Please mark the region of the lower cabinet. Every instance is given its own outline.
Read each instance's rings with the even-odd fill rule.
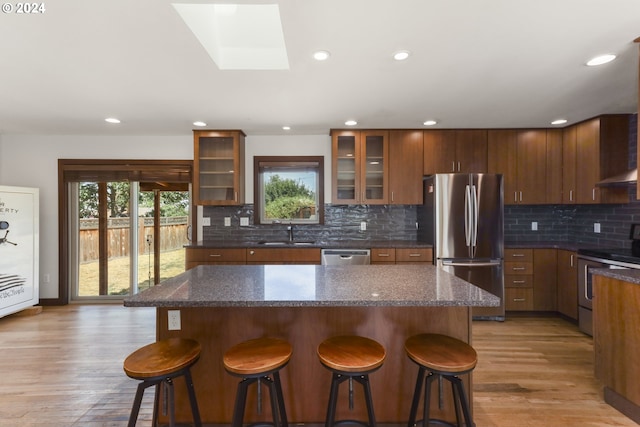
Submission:
[[[321,248],[246,248],[246,256],[247,264],[314,264],[319,265],[321,262]]]
[[[195,267],[198,265],[242,265],[246,263],[246,252],[244,248],[186,248],[185,253],[185,269],[187,270]]]
[[[565,250],[557,250],[557,311],[562,314],[574,320],[578,320],[578,287],[577,283],[578,279],[577,256],[576,252]]]
[[[572,251],[553,249],[526,248],[528,249],[505,249],[505,311],[527,311],[558,312],[572,319],[577,319],[577,276],[576,253]]]
[[[371,264],[414,264],[433,263],[433,250],[430,248],[371,248]]]

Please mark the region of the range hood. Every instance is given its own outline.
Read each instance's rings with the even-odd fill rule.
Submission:
[[[597,183],[596,186],[602,187],[615,186],[631,186],[637,184],[637,168],[624,172],[624,173],[607,178]]]

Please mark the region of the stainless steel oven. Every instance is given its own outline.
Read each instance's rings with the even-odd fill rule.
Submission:
[[[593,291],[591,270],[596,269],[622,269],[631,268],[640,269],[640,263],[633,263],[634,259],[628,260],[610,259],[606,257],[613,257],[622,258],[610,251],[579,251],[578,254],[578,313],[579,329],[583,332],[589,335],[593,335],[592,307]],[[581,252],[588,252],[588,255],[583,253]]]

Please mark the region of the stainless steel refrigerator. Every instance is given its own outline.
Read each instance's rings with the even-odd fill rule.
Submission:
[[[437,174],[424,178],[424,203],[418,207],[418,239],[434,245],[434,264],[499,297],[501,301],[500,307],[474,307],[472,313],[474,319],[504,320],[504,263],[503,180],[501,174],[476,174],[457,173],[453,174]]]

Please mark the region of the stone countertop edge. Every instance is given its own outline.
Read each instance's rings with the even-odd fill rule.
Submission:
[[[623,281],[634,284],[640,284],[640,269],[594,269],[590,270],[594,275],[598,275]]]
[[[185,248],[203,249],[210,248],[285,248],[289,247],[302,248],[314,248],[339,249],[343,248],[358,249],[383,248],[431,248],[434,246],[425,242],[406,240],[379,240],[373,241],[357,240],[335,241],[318,241],[311,244],[305,244],[301,246],[289,245],[280,245],[276,246],[261,244],[256,241],[246,241],[242,240],[236,241],[199,241],[195,243],[184,245]]]
[[[342,307],[382,306],[433,307],[477,306],[494,307],[499,305],[500,298],[432,265],[383,265],[349,266],[287,265],[223,266],[198,266],[136,295],[125,298],[124,305],[130,307]]]

